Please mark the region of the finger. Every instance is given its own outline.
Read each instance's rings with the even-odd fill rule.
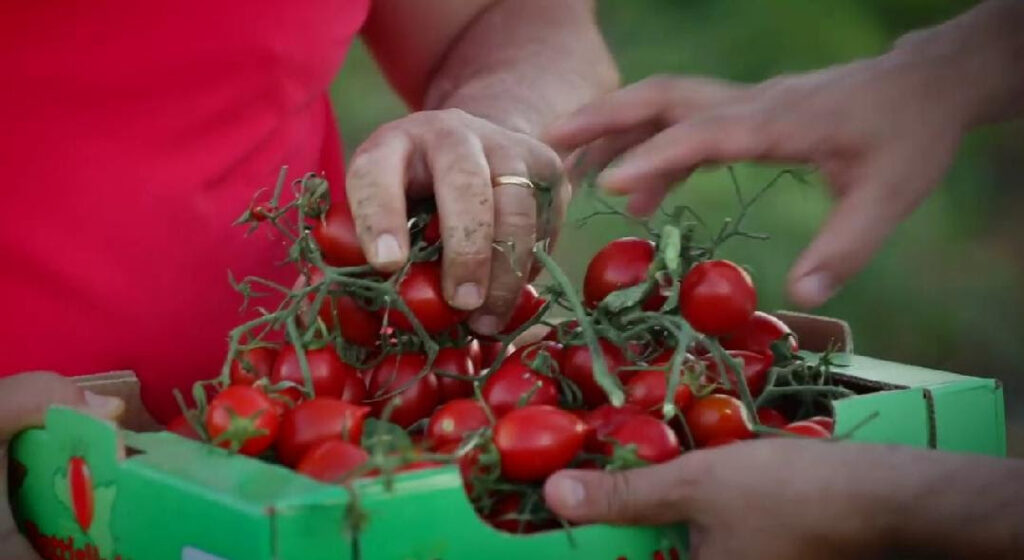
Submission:
[[[483,147],[477,138],[464,129],[455,126],[432,131],[432,137],[423,144],[427,146],[427,159],[434,182],[434,189],[441,226],[443,247],[442,262],[443,277],[442,284],[445,297],[452,307],[464,310],[474,310],[482,304],[488,289],[492,242],[494,238],[494,204],[492,196],[491,175]]]
[[[406,133],[392,130],[386,126],[372,135],[355,153],[350,163],[346,181],[346,190],[361,245],[369,263],[378,270],[389,272],[397,271],[408,259],[409,245],[409,235],[405,200],[406,172],[413,147],[412,141]]]
[[[661,126],[653,124],[646,124],[624,132],[614,133],[598,139],[581,148],[568,159],[566,165],[569,175],[569,180],[574,184],[581,184],[593,174],[602,170],[626,151],[655,135],[662,130]]]
[[[621,524],[664,524],[690,520],[694,513],[694,506],[699,502],[700,478],[696,472],[695,461],[685,455],[674,461],[644,468],[612,472],[588,471],[563,471],[555,474],[545,483],[544,492],[546,502],[555,513],[574,522],[597,522]]]
[[[123,401],[117,398],[98,395],[81,389],[71,379],[52,373],[37,372],[22,374],[0,379],[0,441],[6,441],[24,429],[42,425],[49,406],[60,405],[75,408],[101,418],[115,420],[122,414],[125,406]]]
[[[653,214],[661,204],[671,190],[673,185],[684,181],[689,174],[672,179],[668,179],[660,185],[649,190],[636,192],[631,196],[626,208],[627,212],[635,216],[643,217],[647,217]]]

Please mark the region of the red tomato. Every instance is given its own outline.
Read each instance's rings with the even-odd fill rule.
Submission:
[[[834,428],[835,424],[834,419],[824,416],[816,416],[805,420],[808,422],[816,424],[820,426],[824,429],[830,434],[834,433]]]
[[[767,375],[773,362],[768,355],[744,351],[731,350],[727,352],[732,358],[742,361],[744,378],[751,396],[756,398],[764,392],[767,382]],[[736,374],[727,364],[723,364],[728,371],[727,375],[731,388],[726,389],[722,383],[722,379],[718,371],[718,361],[712,356],[706,356],[703,360],[707,369],[705,381],[709,384],[715,384],[720,385],[716,392],[733,396],[739,396],[737,385],[738,381]]]
[[[523,286],[519,296],[508,321],[499,334],[505,336],[513,333],[522,326],[533,318],[548,301],[544,298],[539,297],[537,290],[534,286],[528,284]],[[481,336],[483,339],[493,340],[493,337]]]
[[[521,361],[510,357],[484,382],[482,389],[482,397],[494,414],[500,418],[518,407],[527,395],[531,395],[523,405],[556,405],[558,401],[558,386],[555,380],[550,377],[537,373]]]
[[[753,438],[752,423],[746,410],[742,403],[734,397],[721,394],[712,394],[699,399],[694,404],[685,414],[686,423],[690,433],[698,447],[704,447],[710,442],[727,438],[742,439]]]
[[[367,261],[357,236],[352,215],[348,205],[342,202],[335,202],[328,210],[322,218],[317,221],[312,231],[312,235],[322,252],[325,261],[332,266],[347,267],[367,265]]]
[[[476,370],[481,372],[490,368],[502,353],[503,344],[499,342],[483,341],[478,341],[480,351],[479,364]],[[505,357],[515,351],[514,345],[509,345],[504,354]]]
[[[434,213],[430,218],[424,228],[422,237],[423,241],[430,245],[433,245],[441,242],[441,226],[439,214]]]
[[[560,371],[562,375],[573,382],[581,391],[584,404],[588,407],[595,407],[608,402],[607,393],[598,383],[594,375],[592,356],[588,346],[572,346],[565,348],[562,358]],[[619,377],[620,381],[624,381],[635,372],[621,369],[627,365],[627,357],[622,350],[607,340],[601,339],[599,343],[608,371],[613,375]]]
[[[381,317],[376,313],[364,308],[352,297],[345,295],[341,295],[332,298],[334,303],[333,309],[330,301],[325,302],[320,310],[320,316],[328,327],[337,328],[344,340],[350,343],[366,348],[374,348],[379,342],[381,337],[382,325]]]
[[[276,448],[280,459],[286,465],[294,467],[313,446],[323,441],[340,438],[355,444],[361,442],[364,420],[370,411],[368,407],[333,398],[320,397],[302,403],[285,414],[282,420]]]
[[[178,416],[166,425],[166,430],[185,438],[200,441],[202,440],[201,436],[196,432],[192,425],[183,414]]]
[[[440,403],[440,393],[436,376],[430,371],[424,372],[427,362],[426,356],[420,354],[408,353],[388,356],[370,372],[368,380],[370,404],[375,416],[382,417],[385,413],[389,414],[387,420],[402,427],[407,428],[418,421],[429,416]]]
[[[480,372],[484,367],[482,342],[474,337],[467,342],[466,350],[471,360],[474,370]],[[500,349],[500,343],[499,345],[499,351]]]
[[[592,258],[585,273],[583,293],[585,304],[593,309],[610,294],[618,290],[640,284],[647,280],[650,266],[655,257],[656,251],[654,243],[645,239],[628,237],[614,240],[603,248]],[[649,295],[642,305],[643,310],[658,311],[667,298],[656,291]]]
[[[468,313],[451,307],[444,298],[441,285],[441,266],[439,262],[419,262],[411,265],[398,285],[398,294],[428,334],[439,334],[450,330],[467,317]],[[397,308],[397,307],[386,310],[388,321],[397,329],[408,332],[413,330],[412,322]]]
[[[466,435],[489,425],[489,419],[485,411],[479,402],[473,399],[456,399],[448,402],[437,409],[431,417],[426,430],[428,439],[435,448],[440,448],[448,445],[461,443]]]
[[[230,379],[232,385],[253,385],[257,380],[269,378],[278,353],[277,348],[260,346],[248,349],[241,352],[232,363],[230,369]]]
[[[811,438],[820,438],[825,439],[831,436],[830,431],[815,422],[807,421],[798,421],[790,424],[784,428],[785,431],[796,435]]]
[[[783,429],[790,421],[780,412],[774,408],[762,407],[757,410],[757,414],[758,422],[764,426],[779,429]]]
[[[648,411],[660,412],[666,398],[668,387],[668,370],[641,370],[633,376],[625,386],[626,396],[626,402],[637,406]],[[684,383],[680,382],[675,391],[674,402],[679,411],[685,411],[693,401],[693,394],[691,388]]]
[[[748,322],[756,309],[757,299],[755,288],[749,274],[739,266],[729,261],[716,260],[703,262],[696,265],[684,276],[680,288],[680,312],[693,328],[702,333],[713,336],[727,335],[738,330]]]
[[[790,328],[778,318],[757,310],[746,323],[736,331],[721,339],[721,343],[724,348],[732,350],[744,350],[752,352],[766,354],[771,356],[771,344],[787,336],[789,350],[794,353],[798,351],[798,343]]]
[[[210,403],[206,415],[205,426],[213,444],[226,449],[234,449],[243,454],[251,456],[260,455],[273,444],[277,436],[280,420],[269,397],[259,389],[246,386],[229,386],[215,397]]]
[[[616,428],[607,435],[607,439],[617,443],[622,446],[634,445],[639,458],[648,463],[654,464],[668,461],[680,455],[681,451],[680,445],[676,435],[668,425],[658,419],[645,415],[640,415],[627,418]],[[611,442],[606,442],[604,451],[606,455],[611,456],[615,447]]]
[[[628,419],[635,416],[647,416],[647,411],[635,405],[628,403],[621,407],[615,407],[610,404],[604,404],[590,411],[583,412],[581,416],[588,428],[588,434],[587,449],[599,453],[603,451],[604,444],[602,440],[624,423]]]
[[[82,530],[88,533],[94,518],[95,508],[94,489],[90,470],[88,465],[82,457],[72,457],[69,461],[67,469],[69,489],[74,517]]]
[[[332,397],[359,404],[366,396],[365,383],[357,370],[340,359],[334,349],[327,347],[305,351],[316,397]],[[296,350],[294,346],[286,346],[280,353],[271,374],[271,383],[276,384],[288,381],[302,387],[306,386]],[[302,394],[297,388],[290,388],[281,392],[294,402],[302,401]]]
[[[475,377],[478,371],[474,363],[468,347],[459,348],[451,347],[441,348],[432,366],[437,379],[440,398],[442,402],[460,398],[470,397],[474,395],[473,381],[452,378],[442,373],[446,373],[466,377]]]
[[[586,424],[574,414],[552,406],[542,405],[533,405],[511,411],[497,422],[494,429],[494,443],[501,457],[502,476],[510,481],[534,482],[543,480],[556,471],[566,467],[583,448],[587,433]]]
[[[340,439],[328,439],[317,444],[309,449],[297,465],[296,471],[319,481],[329,483],[342,481],[369,460],[369,454],[359,446]]]

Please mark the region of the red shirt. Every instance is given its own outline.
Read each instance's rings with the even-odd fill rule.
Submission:
[[[0,309],[0,376],[31,370],[55,370],[68,376],[131,368],[142,378],[144,401],[160,420],[176,414],[171,388],[188,389],[194,380],[217,376],[225,355],[227,332],[240,321],[240,297],[228,284],[229,269],[238,277],[251,273],[289,282],[295,274],[273,264],[285,256],[282,241],[263,234],[244,239],[244,229],[230,224],[245,210],[258,187],[271,187],[282,164],[290,166],[292,179],[308,171],[324,171],[340,194],[341,148],[326,92],[368,10],[369,0],[220,0],[213,2],[197,0],[19,0],[0,4],[0,193]]]

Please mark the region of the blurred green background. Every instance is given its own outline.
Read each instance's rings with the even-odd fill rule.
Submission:
[[[859,353],[968,374],[1003,379],[1007,389],[1007,409],[1011,424],[1011,453],[1024,457],[1024,434],[1013,426],[1024,424],[1024,288],[1024,194],[1019,187],[1024,174],[1024,126],[1010,124],[972,133],[966,140],[942,188],[900,228],[870,266],[818,312],[850,321]],[[929,0],[599,0],[600,21],[627,84],[654,73],[703,74],[747,82],[758,81],[780,73],[804,71],[884,52],[895,38],[909,30],[937,23],[969,8],[974,2]],[[749,265],[757,282],[762,309],[783,308],[785,272],[815,231],[828,209],[828,194],[821,186],[785,181],[753,209],[748,228],[771,234],[770,242],[738,240],[726,246],[723,255]],[[351,150],[379,124],[403,114],[405,108],[387,88],[364,49],[357,47],[331,90],[347,146]],[[573,278],[581,278],[588,258],[605,242],[632,231],[621,219],[599,219],[582,231],[568,225],[556,254]],[[672,196],[697,208],[707,220],[717,221],[735,212],[735,199],[723,170],[699,173]],[[749,193],[773,175],[773,170],[745,165],[737,170]],[[569,221],[587,214],[592,208],[585,198],[575,203]]]

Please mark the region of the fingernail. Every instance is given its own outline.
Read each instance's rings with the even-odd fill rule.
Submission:
[[[569,476],[553,477],[548,486],[549,495],[552,499],[557,501],[561,508],[575,509],[583,505],[585,498],[585,490],[583,484],[577,480]]]
[[[112,419],[118,417],[123,413],[125,406],[124,402],[120,398],[101,395],[88,391],[84,391],[84,397],[86,402],[87,410],[90,414],[104,418]]]
[[[482,315],[471,320],[471,326],[473,330],[479,334],[486,335],[496,335],[500,327],[499,319],[495,316],[491,315]]]
[[[401,249],[396,237],[390,234],[383,234],[377,238],[374,249],[376,264],[392,264],[402,262]]]
[[[451,303],[456,308],[464,310],[470,310],[475,309],[483,303],[483,296],[482,291],[476,283],[469,282],[458,285],[455,290],[453,299]]]
[[[834,295],[837,287],[828,274],[820,272],[815,272],[804,276],[795,282],[793,289],[793,294],[796,299],[798,304],[809,307],[821,305]]]

